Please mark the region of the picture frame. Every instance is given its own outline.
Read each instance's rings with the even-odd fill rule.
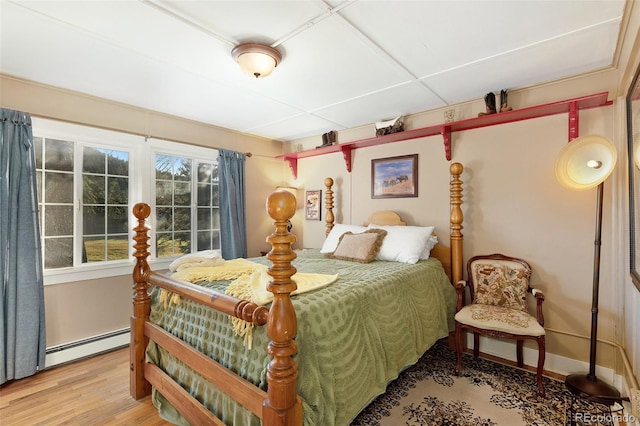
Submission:
[[[314,220],[321,221],[321,202],[322,190],[306,190],[305,193],[305,220]]]
[[[384,158],[371,160],[371,198],[375,199],[382,198],[406,198],[418,196],[418,154],[412,154],[401,156]]]
[[[629,192],[629,219],[630,245],[629,249],[630,259],[630,273],[632,281],[639,292],[640,290],[640,228],[637,224],[640,219],[640,67],[636,73],[626,98],[627,114],[627,141]]]

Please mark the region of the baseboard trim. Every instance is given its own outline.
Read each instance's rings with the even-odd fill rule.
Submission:
[[[589,371],[589,363],[557,355],[547,352],[545,359],[545,365],[544,372],[546,376],[562,380],[569,374]],[[496,361],[506,363],[510,365],[516,365],[516,353],[515,342],[489,338],[480,335],[480,347],[483,354],[487,355],[487,358],[495,358]],[[623,389],[626,383],[622,375],[616,374],[613,369],[599,366],[596,366],[596,376],[604,381],[613,385],[618,389]],[[535,371],[535,367],[537,363],[538,353],[537,349],[523,347],[523,361],[527,370]],[[467,339],[467,348],[473,348],[473,335],[468,332]]]
[[[64,364],[129,345],[130,341],[130,329],[126,328],[84,339],[60,345],[50,347],[46,349],[45,369]]]

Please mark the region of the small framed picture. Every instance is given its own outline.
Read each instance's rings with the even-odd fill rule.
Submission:
[[[418,171],[417,166],[418,154],[384,158],[372,160],[371,169],[371,198],[387,198],[418,197]]]
[[[305,192],[305,220],[321,220],[321,190],[309,190]]]

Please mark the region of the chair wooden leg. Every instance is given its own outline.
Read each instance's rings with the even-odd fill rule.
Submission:
[[[462,336],[462,327],[458,324],[456,324],[455,331],[455,346],[457,358],[455,370],[454,372],[456,376],[459,376],[461,371],[462,365],[462,344],[461,340]]]
[[[538,356],[537,373],[537,379],[538,393],[540,397],[545,397],[545,391],[542,380],[543,366],[544,366],[546,349],[545,346],[545,336],[541,336],[536,339],[538,343],[538,348],[539,352]]]
[[[479,355],[479,333],[474,332],[474,349],[473,354],[474,352],[474,357],[478,357]]]
[[[523,345],[524,341],[522,340],[517,340],[517,364],[519,368],[522,368],[524,364],[523,363]]]

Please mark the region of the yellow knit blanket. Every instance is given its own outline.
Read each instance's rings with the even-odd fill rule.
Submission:
[[[226,294],[262,305],[270,303],[273,299],[273,294],[266,289],[271,279],[267,272],[268,266],[240,258],[227,261],[217,266],[188,268],[174,273],[173,277],[189,282],[195,283],[204,281],[233,280],[227,288]],[[339,274],[332,275],[309,273],[296,273],[291,278],[296,282],[297,288],[291,295],[299,294],[322,288],[336,281]],[[237,318],[231,317],[235,334],[243,337],[245,346],[251,349],[253,324],[244,321]],[[164,290],[159,297],[166,306],[171,303],[180,304],[180,299],[175,295],[163,295]]]

